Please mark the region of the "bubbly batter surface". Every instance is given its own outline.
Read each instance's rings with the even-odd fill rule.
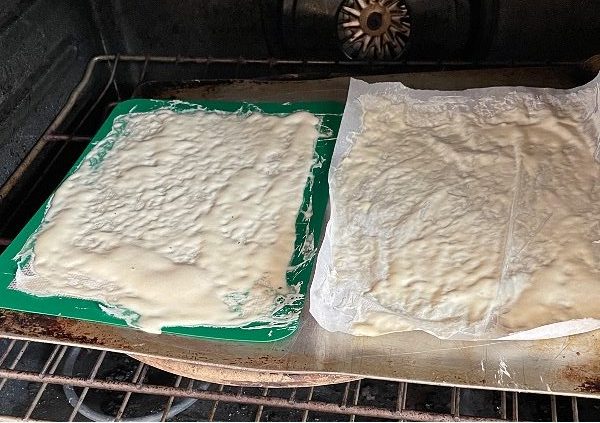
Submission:
[[[258,114],[244,115],[203,112],[177,113],[168,110],[125,115],[117,119],[109,136],[95,147],[79,169],[62,184],[52,199],[43,224],[33,243],[33,261],[16,277],[15,288],[40,296],[58,295],[97,300],[107,305],[132,311],[138,316],[134,324],[144,330],[158,333],[163,326],[191,326],[200,325],[237,326],[256,321],[284,322],[289,316],[274,317],[272,313],[299,296],[286,282],[286,273],[294,248],[296,220],[313,160],[313,147],[318,135],[318,118],[304,111],[281,117]]]
[[[352,320],[351,333],[367,336],[419,328],[444,338],[457,335],[484,336],[504,335],[557,322],[582,318],[600,318],[600,307],[590,299],[600,297],[600,164],[593,159],[599,142],[582,129],[598,119],[581,112],[531,106],[525,98],[493,112],[484,108],[504,99],[479,99],[473,108],[449,97],[436,102],[406,102],[383,95],[364,94],[357,99],[363,112],[361,130],[352,138],[350,150],[331,174],[332,219],[329,228],[331,262],[318,307],[331,307],[331,314]]]

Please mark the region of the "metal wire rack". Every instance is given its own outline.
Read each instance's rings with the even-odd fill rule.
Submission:
[[[343,384],[294,389],[244,388],[200,382],[167,373],[139,362],[123,354],[27,341],[0,339],[0,419],[10,417],[32,420],[84,420],[94,415],[117,421],[152,417],[156,421],[208,420],[301,421],[331,420],[335,421],[386,420],[435,421],[520,420],[584,421],[600,417],[600,401],[588,399],[463,389],[364,379]],[[184,398],[197,400],[188,400],[185,407],[180,406]],[[171,411],[179,406],[177,415]]]
[[[414,420],[420,421],[479,420],[596,420],[600,418],[600,400],[548,395],[523,394],[365,379],[338,385],[291,389],[244,388],[200,382],[167,373],[144,364],[124,354],[74,347],[0,338],[0,419],[13,417],[28,420],[87,420],[96,413],[117,421],[142,418],[163,421],[207,420],[306,421]],[[234,58],[230,59],[107,55],[93,58],[64,107],[0,190],[0,252],[5,247],[60,181],[117,101],[128,99],[139,85],[149,80],[239,78],[296,79],[341,74],[399,72],[417,69],[437,69],[506,66],[544,66],[548,63],[399,62],[319,61]],[[188,398],[187,408],[180,405]],[[573,63],[554,63],[569,66]]]

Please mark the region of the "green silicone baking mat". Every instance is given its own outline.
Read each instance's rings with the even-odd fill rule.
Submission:
[[[312,172],[315,181],[311,185],[307,179],[301,210],[306,210],[312,201],[312,217],[307,221],[302,218],[300,212],[297,219],[295,249],[290,264],[291,271],[287,273],[287,284],[292,285],[300,284],[300,293],[306,295],[313,266],[316,259],[316,253],[308,262],[303,258],[301,251],[307,231],[317,240],[320,238],[328,197],[327,177],[331,158],[343,110],[343,104],[334,102],[273,103],[259,103],[255,104],[240,102],[206,101],[172,101],[141,99],[132,99],[118,104],[104,123],[81,156],[70,170],[68,176],[74,172],[98,142],[104,139],[111,130],[115,119],[119,116],[133,112],[147,112],[163,108],[168,108],[177,112],[184,112],[200,108],[204,110],[245,113],[255,111],[267,114],[284,115],[299,111],[309,111],[321,119],[320,137],[315,144],[314,156],[318,165],[313,167]],[[49,199],[40,208],[0,257],[0,307],[15,310],[78,319],[119,326],[128,326],[125,321],[102,311],[98,302],[67,297],[36,297],[9,288],[17,269],[17,263],[14,259],[29,238],[38,228],[43,220]],[[162,333],[241,341],[266,342],[280,339],[292,334],[297,328],[300,321],[297,320],[284,327],[267,327],[259,321],[242,327],[213,327],[207,326],[185,327],[164,327]],[[304,304],[303,298],[284,309],[280,312],[300,312]]]

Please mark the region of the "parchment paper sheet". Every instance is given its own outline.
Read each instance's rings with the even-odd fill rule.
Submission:
[[[594,80],[583,86],[568,90],[547,89],[520,87],[497,87],[448,92],[428,90],[415,90],[407,87],[400,83],[379,83],[371,84],[355,79],[351,80],[346,106],[336,144],[329,175],[330,189],[330,204],[333,209],[336,205],[335,190],[332,186],[332,175],[352,149],[357,134],[361,131],[363,110],[360,104],[360,98],[364,95],[376,95],[399,101],[420,103],[427,102],[450,101],[465,107],[471,107],[484,105],[490,118],[510,106],[515,101],[526,101],[528,105],[534,108],[555,107],[562,108],[571,106],[589,115],[585,120],[584,132],[597,141],[597,147],[594,154],[594,165],[600,166],[600,73]],[[320,250],[310,293],[310,311],[320,325],[327,330],[353,333],[353,324],[358,322],[368,311],[390,312],[367,295],[348,284],[339,283],[334,286],[329,283],[327,276],[335,271],[332,260],[332,244],[336,242],[331,235],[331,227],[335,220],[335,215],[331,215]],[[514,333],[469,335],[460,334],[460,328],[456,328],[457,334],[450,337],[452,339],[503,339],[522,340],[545,339],[569,335],[600,329],[600,319],[586,318],[550,324],[529,330]],[[597,302],[600,308],[600,279],[596,295],[590,292],[590,301]],[[435,336],[440,335],[424,329]],[[347,303],[352,303],[353,307],[348,307]],[[600,214],[597,219],[600,225]]]

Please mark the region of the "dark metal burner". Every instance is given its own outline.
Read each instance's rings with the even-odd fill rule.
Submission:
[[[379,12],[372,12],[367,18],[367,25],[370,30],[375,31],[382,27],[383,21],[383,14]]]

